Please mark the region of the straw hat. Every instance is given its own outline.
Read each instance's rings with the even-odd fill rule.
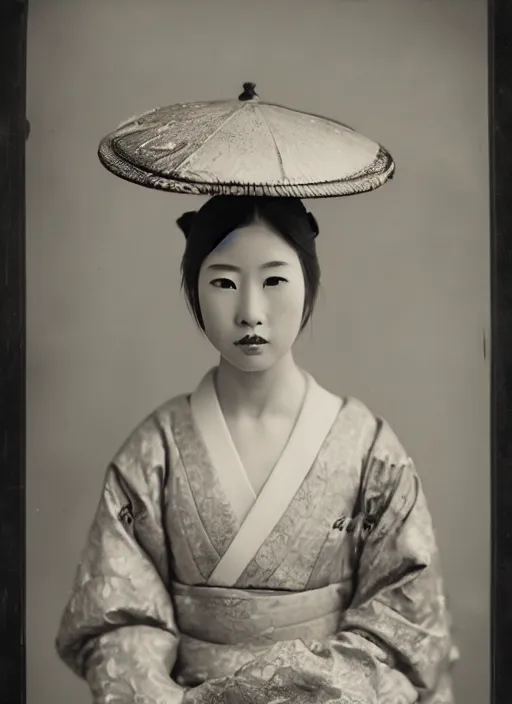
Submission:
[[[101,141],[98,154],[103,165],[116,176],[143,186],[178,193],[201,195],[240,195],[309,198],[342,196],[371,191],[383,185],[393,174],[395,166],[391,155],[380,145],[337,121],[260,101],[253,83],[246,83],[239,99],[179,104],[152,110],[124,123]]]

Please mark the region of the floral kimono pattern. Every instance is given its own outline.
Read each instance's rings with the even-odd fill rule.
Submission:
[[[88,681],[96,704],[265,704],[414,704],[452,704],[451,667],[458,654],[453,644],[434,531],[417,472],[389,425],[354,398],[340,399],[319,386],[311,376],[301,412],[284,451],[259,495],[254,491],[231,438],[218,402],[212,370],[192,394],[176,397],[156,410],[134,431],[108,467],[102,494],[57,636],[57,651],[74,672]]]

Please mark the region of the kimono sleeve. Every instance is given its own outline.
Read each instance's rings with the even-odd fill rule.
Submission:
[[[167,586],[169,557],[162,520],[162,509],[168,468],[165,438],[154,419],[149,419],[138,428],[117,455],[107,470],[102,494],[77,571],[70,598],[61,620],[56,642],[57,652],[65,663],[79,676],[87,680],[96,704],[178,704],[182,698],[182,690],[170,677],[177,653],[178,634],[171,600]]]
[[[445,595],[438,551],[430,514],[417,472],[393,432],[385,422],[381,422],[375,442],[367,461],[362,489],[363,536],[361,543],[356,590],[350,607],[343,613],[335,647],[342,655],[357,651],[370,654],[377,666],[378,702],[419,701],[434,704],[448,704],[452,702],[450,667],[458,655],[452,640],[450,616]]]

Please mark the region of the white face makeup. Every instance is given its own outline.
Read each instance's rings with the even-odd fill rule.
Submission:
[[[241,371],[266,371],[289,352],[299,333],[302,321],[305,296],[304,276],[299,258],[295,250],[266,224],[258,222],[234,231],[204,260],[199,274],[198,289],[200,308],[207,337],[224,359]],[[249,341],[244,345],[244,338]]]

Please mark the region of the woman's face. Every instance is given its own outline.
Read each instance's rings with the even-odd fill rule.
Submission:
[[[201,266],[198,283],[199,304],[207,337],[224,359],[242,371],[263,371],[270,368],[290,350],[298,335],[301,327],[305,298],[305,284],[300,260],[294,249],[266,224],[257,222],[234,231],[206,258]]]

